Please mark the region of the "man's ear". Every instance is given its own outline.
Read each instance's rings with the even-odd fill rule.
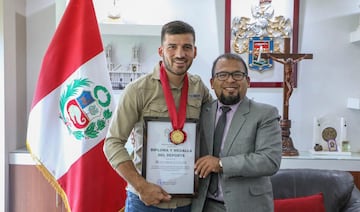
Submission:
[[[213,89],[213,78],[211,78],[210,81],[211,88]]]
[[[248,76],[246,78],[247,82],[247,86],[249,89],[250,85],[250,77]]]
[[[161,45],[158,49],[158,53],[160,57],[163,57],[163,48]]]

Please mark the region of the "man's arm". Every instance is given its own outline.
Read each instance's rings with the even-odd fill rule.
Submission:
[[[243,176],[248,177],[254,177],[267,175],[271,175],[279,169],[281,158],[281,133],[279,123],[279,117],[277,109],[273,107],[266,107],[268,108],[259,114],[265,114],[265,117],[261,117],[258,121],[251,124],[246,124],[241,128],[249,128],[243,130],[250,133],[249,134],[245,134],[241,137],[236,138],[237,145],[232,147],[232,151],[231,156],[227,156],[219,158],[209,155],[204,156],[198,159],[195,164],[195,174],[198,174],[200,178],[205,178],[212,172],[217,173],[222,172],[229,177]],[[220,167],[219,159],[220,160],[223,167]],[[240,141],[243,145],[240,146]]]
[[[142,106],[137,99],[135,94],[137,94],[138,90],[134,85],[128,85],[119,104],[111,122],[104,145],[104,152],[107,159],[111,165],[125,181],[133,187],[139,194],[141,200],[147,205],[154,205],[159,203],[162,201],[168,201],[171,197],[157,185],[147,182],[138,172],[125,146],[131,133],[139,118]]]
[[[281,131],[279,121],[280,117],[276,108],[267,106],[260,106],[262,107],[253,108],[254,112],[248,117],[249,123],[243,125],[241,130],[247,133],[239,133],[238,142],[242,143],[242,145],[233,146],[230,154],[234,154],[233,156],[227,156],[221,159],[223,166],[223,172],[226,177],[238,177],[236,176],[248,177],[269,176],[277,172],[280,167],[281,157]],[[233,153],[238,151],[238,155]]]

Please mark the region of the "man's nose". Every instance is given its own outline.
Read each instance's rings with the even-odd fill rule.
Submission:
[[[175,51],[175,56],[181,58],[185,56],[185,51],[181,48],[177,48],[176,53]]]

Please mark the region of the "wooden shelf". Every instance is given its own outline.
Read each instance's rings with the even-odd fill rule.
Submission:
[[[148,25],[132,24],[112,23],[100,23],[99,25],[101,34],[106,35],[118,35],[139,36],[160,36],[161,32],[161,25]]]

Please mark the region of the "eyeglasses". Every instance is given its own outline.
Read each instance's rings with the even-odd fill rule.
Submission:
[[[240,81],[244,79],[247,75],[246,73],[239,71],[235,71],[237,72],[219,72],[215,74],[216,78],[221,81],[224,81],[228,79],[230,75],[233,79],[237,81]]]

